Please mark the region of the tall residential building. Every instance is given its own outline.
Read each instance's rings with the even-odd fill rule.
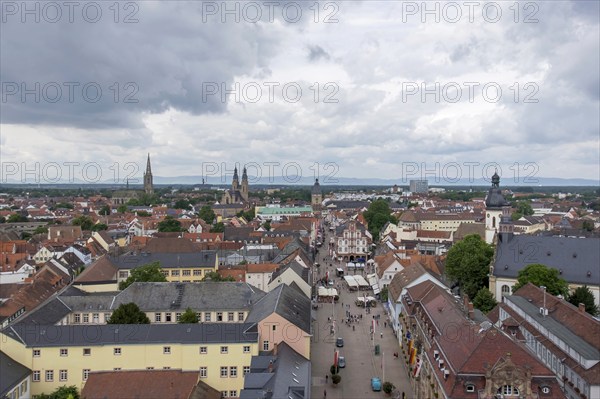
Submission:
[[[146,170],[143,176],[143,182],[144,190],[146,194],[151,195],[154,193],[153,184],[153,177],[152,175],[150,159],[150,155],[148,154],[146,169]]]
[[[410,180],[409,185],[409,191],[413,193],[427,193],[429,188],[428,185],[428,180]]]

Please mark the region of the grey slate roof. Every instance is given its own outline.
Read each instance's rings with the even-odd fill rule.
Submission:
[[[71,311],[68,306],[56,297],[54,297],[40,307],[31,312],[26,314],[23,318],[17,320],[16,324],[21,325],[44,325],[55,324],[69,314]]]
[[[291,262],[277,269],[276,271],[272,273],[269,283],[270,283],[276,279],[285,272],[290,269],[301,277],[305,282],[309,283],[309,270],[296,261],[291,261]]]
[[[187,268],[210,267],[215,267],[217,252],[207,250],[205,251],[190,253],[143,253],[139,255],[135,255],[129,254],[121,256],[117,258],[110,258],[110,261],[120,269],[133,269],[139,267],[158,261],[161,268]]]
[[[541,315],[537,306],[531,303],[525,298],[515,295],[505,296],[504,299],[514,303],[536,322],[540,324],[554,335],[565,342],[566,342],[569,347],[572,348],[582,355],[586,359],[600,361],[600,351],[598,348],[591,345],[550,316],[545,317]]]
[[[242,310],[249,309],[262,298],[266,295],[264,292],[246,283],[236,282],[213,282],[191,283],[177,283],[137,282],[132,284],[116,296],[112,309],[116,308],[121,304],[134,302],[144,311],[179,309],[184,310],[189,307],[194,310]]]
[[[253,322],[258,323],[270,315],[276,313],[284,318],[307,333],[310,333],[311,319],[311,302],[309,298],[297,290],[284,284],[280,285],[268,293],[254,305],[246,320],[248,322]]]
[[[281,343],[278,347],[277,356],[261,355],[252,357],[251,365],[251,372],[245,376],[244,383],[244,388],[240,393],[240,399],[257,399],[270,398],[277,399],[281,398],[304,399],[309,399],[311,396],[311,363],[293,350],[286,343]],[[259,361],[264,368],[257,368],[256,365]],[[268,370],[271,361],[272,370]]]
[[[341,200],[337,200],[335,201],[328,201],[327,206],[331,205],[335,205],[337,210],[354,210],[358,209],[367,208],[371,205],[369,201],[363,201]]]
[[[593,285],[600,285],[600,271],[598,267],[598,261],[600,257],[600,238],[577,238],[553,236],[532,235],[515,235],[507,241],[499,241],[496,253],[496,259],[494,265],[494,275],[498,277],[517,278],[518,272],[529,264],[540,263],[552,268],[558,269],[563,279],[570,283]]]
[[[17,362],[3,352],[0,351],[0,377],[0,398],[4,398],[7,393],[23,381],[27,376],[31,374],[31,370],[23,365]]]
[[[7,327],[1,333],[23,343],[28,347],[86,346],[151,344],[168,343],[194,344],[203,343],[250,343],[257,342],[258,336],[256,324],[250,323],[202,323],[198,324],[160,324],[116,325],[67,325],[63,326],[45,325],[34,326],[21,324]]]

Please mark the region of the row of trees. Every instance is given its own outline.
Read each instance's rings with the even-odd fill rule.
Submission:
[[[450,279],[458,284],[462,293],[473,299],[473,306],[486,314],[497,305],[492,293],[488,290],[489,282],[489,266],[495,250],[492,245],[488,244],[477,235],[469,235],[453,246],[448,252],[446,260],[446,274]],[[569,302],[576,306],[580,303],[584,304],[587,312],[593,315],[598,315],[599,310],[595,304],[594,296],[588,286],[579,287],[570,294],[568,281],[561,278],[558,270],[541,264],[529,264],[517,273],[517,283],[512,287],[513,292],[530,282],[538,287],[545,286],[548,293],[556,296],[561,295]]]

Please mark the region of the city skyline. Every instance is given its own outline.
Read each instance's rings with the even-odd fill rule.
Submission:
[[[511,165],[536,164],[536,176],[600,180],[599,130],[599,43],[598,2],[525,3],[498,3],[491,7],[475,6],[472,10],[460,2],[453,8],[435,1],[428,12],[417,2],[325,2],[302,6],[296,19],[293,7],[274,6],[272,18],[259,2],[260,19],[257,23],[244,5],[229,15],[218,3],[143,2],[130,9],[122,9],[118,15],[106,4],[97,22],[77,9],[71,24],[64,9],[60,20],[53,24],[48,10],[40,6],[39,22],[19,8],[3,13],[2,62],[2,113],[0,123],[0,155],[2,163],[99,163],[107,175],[112,164],[137,163],[142,171],[144,157],[150,151],[157,176],[197,175],[202,163],[297,162],[305,170],[315,163],[337,165],[339,176],[396,178],[404,163],[498,163],[506,176]],[[56,52],[43,51],[41,37],[62,45]],[[105,45],[97,47],[97,35],[102,34]],[[152,43],[156,51],[147,51],[144,42]],[[82,44],[92,50],[78,52]],[[21,51],[25,42],[31,50]]]

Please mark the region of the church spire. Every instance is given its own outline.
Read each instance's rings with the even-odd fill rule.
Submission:
[[[152,173],[151,170],[150,155],[148,152],[147,163],[146,170],[146,174],[150,174]]]
[[[143,179],[144,190],[147,194],[151,195],[154,193],[153,188],[153,178],[151,170],[150,155],[148,152],[146,171],[144,174]]]
[[[248,179],[246,167],[243,168],[242,181],[247,181]]]

